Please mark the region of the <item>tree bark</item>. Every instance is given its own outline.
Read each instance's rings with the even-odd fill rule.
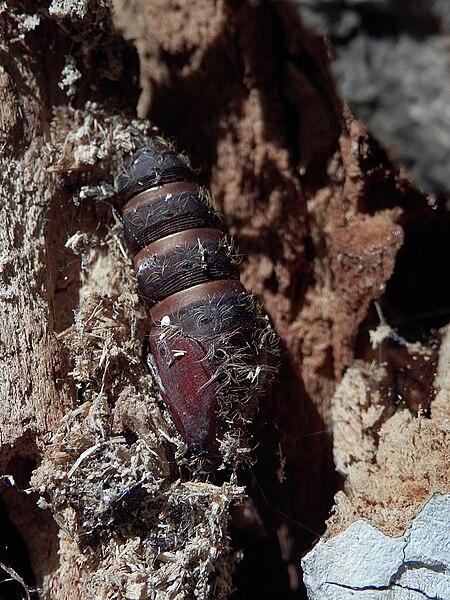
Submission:
[[[330,50],[326,40],[307,33],[291,3],[247,3],[203,0],[114,2],[114,10],[101,2],[56,2],[45,9],[12,1],[1,8],[0,105],[1,164],[0,417],[1,529],[11,551],[0,549],[4,589],[19,599],[29,592],[40,598],[228,598],[235,587],[234,598],[305,598],[300,557],[325,530],[334,495],[340,490],[327,535],[335,535],[363,515],[393,535],[405,529],[432,493],[449,491],[450,482],[445,471],[445,376],[434,380],[441,339],[437,329],[445,325],[438,258],[445,248],[449,214],[410,182],[339,99],[329,72]],[[254,463],[239,473],[207,476],[194,470],[141,357],[148,321],[137,295],[131,261],[124,249],[120,222],[113,209],[114,181],[125,157],[154,133],[156,126],[187,153],[203,184],[211,187],[216,205],[243,254],[242,277],[246,287],[260,299],[282,341],[280,372],[262,404],[254,428]],[[433,452],[433,465],[416,461],[419,443],[421,457]],[[392,461],[392,453],[398,452],[401,439],[403,461]],[[399,325],[395,333],[383,320]]]

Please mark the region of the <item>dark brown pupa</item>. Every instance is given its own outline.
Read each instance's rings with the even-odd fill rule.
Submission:
[[[140,295],[149,310],[152,324],[148,336],[147,362],[178,430],[186,444],[193,450],[220,450],[223,443],[243,445],[248,441],[248,426],[256,409],[257,397],[264,387],[274,367],[270,358],[275,352],[275,337],[266,317],[262,315],[256,303],[240,282],[238,269],[232,248],[221,228],[220,221],[211,206],[208,193],[198,185],[195,174],[184,156],[177,153],[171,145],[157,136],[125,161],[124,172],[116,179],[117,204],[122,214],[125,238],[133,255]]]

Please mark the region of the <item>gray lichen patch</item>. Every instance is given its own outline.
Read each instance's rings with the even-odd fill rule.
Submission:
[[[437,600],[444,600],[450,597],[450,554],[448,544],[448,519],[450,512],[450,496],[446,494],[435,494],[426,504],[402,536],[389,537],[365,520],[359,520],[351,524],[344,532],[328,541],[321,541],[303,560],[304,578],[310,600],[325,598],[332,600],[344,600],[348,598],[366,598],[381,600],[395,597],[401,600],[419,600],[425,598]]]

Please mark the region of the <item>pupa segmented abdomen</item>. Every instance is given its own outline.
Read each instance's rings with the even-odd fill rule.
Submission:
[[[256,408],[256,399],[273,368],[268,358],[273,352],[273,335],[267,320],[261,315],[253,298],[240,282],[238,268],[230,245],[210,204],[208,194],[196,183],[196,177],[187,160],[162,138],[155,137],[126,161],[124,172],[117,179],[117,204],[122,213],[126,241],[134,257],[139,292],[149,310],[152,324],[148,337],[149,352],[147,362],[160,388],[162,396],[183,439],[189,447],[207,450],[218,447],[218,441],[227,435],[248,438],[247,426]]]

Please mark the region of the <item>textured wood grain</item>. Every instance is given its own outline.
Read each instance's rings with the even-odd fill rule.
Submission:
[[[196,1],[114,2],[114,28],[108,4],[54,1],[47,13],[26,12],[18,1],[1,8],[0,99],[0,243],[0,465],[2,477],[2,532],[19,532],[24,543],[18,564],[6,557],[27,584],[41,586],[43,598],[108,598],[115,594],[133,598],[229,597],[234,585],[238,597],[303,597],[299,557],[322,531],[338,485],[333,461],[331,437],[343,413],[359,435],[337,438],[336,462],[344,474],[351,462],[359,462],[331,525],[336,530],[356,515],[375,515],[374,502],[363,500],[364,490],[376,491],[401,464],[393,460],[399,439],[394,426],[402,427],[403,467],[413,464],[415,440],[426,450],[429,437],[408,435],[418,428],[443,433],[446,394],[433,398],[433,372],[439,339],[431,330],[446,324],[440,270],[433,257],[441,255],[449,216],[396,170],[362,124],[342,106],[329,73],[329,47],[305,31],[290,3],[249,3]],[[176,140],[179,149],[187,152],[202,182],[211,186],[217,206],[244,255],[241,278],[263,303],[285,345],[280,375],[254,424],[256,464],[237,481],[219,471],[222,481],[211,484],[186,461],[185,449],[142,361],[142,344],[147,328],[121,231],[108,200],[123,157],[154,132],[148,118]],[[416,369],[418,354],[387,337],[373,350],[368,333],[380,323],[373,303],[378,299],[385,318],[432,352],[431,368]],[[363,388],[371,371],[370,392],[353,403],[339,382],[349,367],[347,379]],[[408,493],[423,500],[429,491],[409,470]],[[234,581],[235,551],[245,550]],[[367,462],[380,456],[376,478]],[[233,538],[229,543],[231,513],[234,521]]]

